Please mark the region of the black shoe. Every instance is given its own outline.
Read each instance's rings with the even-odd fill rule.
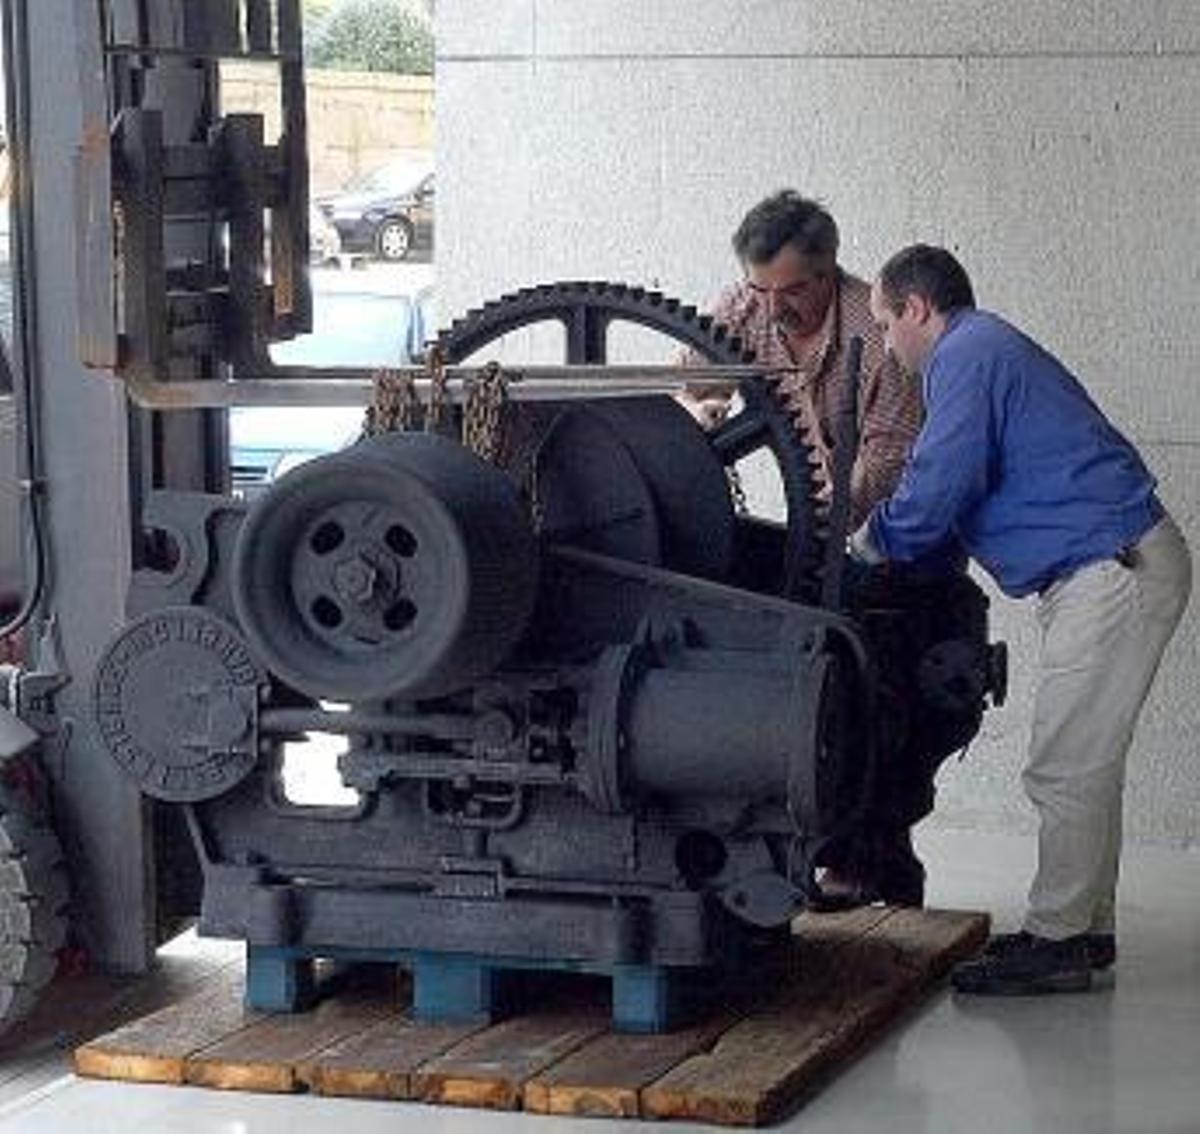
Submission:
[[[1116,942],[1114,934],[1090,932],[1082,935],[1090,967],[1095,972],[1105,971],[1113,967],[1117,958]],[[1032,936],[1024,931],[994,935],[989,941],[984,951],[984,956],[995,956],[1021,946]]]
[[[1092,967],[1084,934],[1057,941],[1022,932],[993,938],[980,956],[956,966],[951,975],[951,983],[956,991],[976,995],[1023,995],[1088,991],[1092,986]]]

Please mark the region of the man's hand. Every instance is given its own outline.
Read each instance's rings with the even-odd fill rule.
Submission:
[[[691,415],[705,432],[710,432],[723,423],[728,416],[732,394],[729,389],[719,389],[712,386],[687,386],[675,395],[675,401]]]
[[[854,561],[867,566],[876,566],[886,561],[885,557],[876,546],[871,537],[869,521],[864,523],[847,538],[847,552]]]

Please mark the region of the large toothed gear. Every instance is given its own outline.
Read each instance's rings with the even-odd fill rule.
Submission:
[[[565,361],[569,364],[604,364],[607,360],[609,331],[614,324],[633,324],[657,332],[718,366],[752,364],[755,356],[727,328],[689,306],[654,291],[608,282],[562,282],[523,289],[471,310],[440,334],[437,343],[447,363],[461,363],[515,330],[538,324],[559,324],[565,333]],[[770,451],[778,465],[787,511],[787,532],[773,589],[783,596],[812,601],[817,597],[823,545],[810,448],[804,443],[770,376],[750,376],[740,383],[741,408],[706,438],[725,469],[762,448]],[[654,478],[653,470],[643,467],[642,474],[653,483],[670,484],[669,478]],[[619,412],[596,402],[591,408],[609,416]],[[632,427],[628,413],[615,423],[618,430]],[[694,493],[688,506],[694,508],[698,495]],[[632,446],[635,459],[640,459],[637,445]]]

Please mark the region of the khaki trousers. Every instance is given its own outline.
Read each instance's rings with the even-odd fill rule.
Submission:
[[[1043,633],[1031,741],[1023,785],[1039,816],[1038,866],[1030,889],[1025,930],[1055,940],[1085,932],[1113,933],[1115,926],[1115,897],[1122,832],[1122,803],[1126,758],[1135,726],[1164,651],[1187,604],[1191,586],[1191,561],[1187,546],[1174,522],[1167,516],[1142,538],[1128,567],[1112,559],[1091,564],[1050,587],[1039,599],[1037,615]]]

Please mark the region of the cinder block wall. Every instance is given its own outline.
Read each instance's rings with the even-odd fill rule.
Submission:
[[[525,283],[567,277],[628,279],[702,301],[734,272],[727,237],[748,203],[789,184],[827,201],[842,224],[845,266],[869,275],[894,248],[919,238],[958,250],[974,277],[981,303],[1012,318],[1071,364],[1156,469],[1168,504],[1200,552],[1200,147],[1200,9],[1192,0],[1115,3],[1107,0],[929,0],[919,6],[892,0],[553,0],[443,0],[438,6],[439,299],[446,315]],[[1180,844],[1200,844],[1200,600],[1172,646],[1133,753],[1126,811],[1131,835]],[[1012,694],[965,759],[943,772],[939,816],[947,822],[1008,830],[1032,825],[1017,781],[1029,718],[1034,630],[1029,608],[997,598],[995,623],[1014,651]]]
[[[309,69],[306,75],[310,177],[313,194],[342,189],[352,179],[400,156],[426,156],[434,147],[434,83],[430,77],[356,71]],[[256,63],[228,62],[222,65],[223,112],[263,113],[268,142],[276,139],[280,129],[280,94],[277,68]]]

